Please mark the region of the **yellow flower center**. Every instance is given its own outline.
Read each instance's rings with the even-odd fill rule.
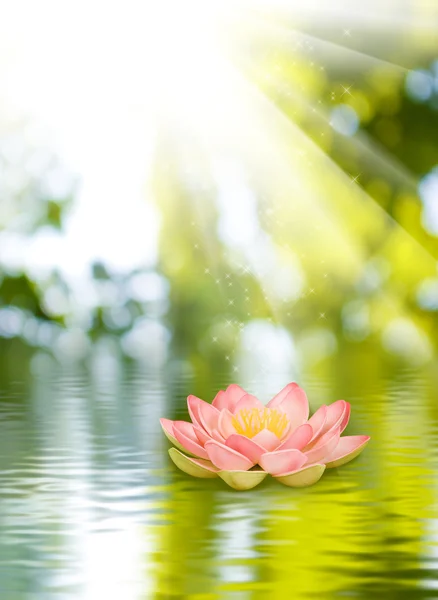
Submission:
[[[288,420],[286,414],[276,410],[267,408],[261,409],[254,408],[252,409],[243,409],[237,412],[232,419],[232,423],[237,433],[241,434],[249,438],[253,437],[258,433],[265,428],[274,433],[280,439],[288,424]]]

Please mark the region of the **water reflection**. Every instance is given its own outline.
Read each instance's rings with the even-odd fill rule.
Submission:
[[[305,598],[338,597],[431,598],[438,587],[437,548],[437,498],[438,436],[435,389],[432,375],[425,371],[411,371],[386,365],[382,374],[377,360],[369,359],[368,377],[357,386],[358,369],[351,355],[341,381],[331,374],[341,372],[336,361],[348,361],[343,356],[300,373],[309,391],[312,409],[342,394],[355,406],[349,432],[368,431],[373,440],[365,454],[347,467],[327,473],[316,487],[294,491],[268,479],[253,492],[234,492],[219,480],[195,480],[176,470],[167,458],[167,444],[157,426],[159,415],[184,415],[183,402],[187,393],[203,388],[209,399],[228,376],[219,374],[214,382],[203,381],[177,361],[165,369],[143,363],[128,365],[98,352],[88,367],[58,365],[51,359],[33,358],[33,380],[2,377],[0,412],[0,587],[2,599],[52,599],[239,598]],[[256,393],[260,384],[257,376],[244,382]]]

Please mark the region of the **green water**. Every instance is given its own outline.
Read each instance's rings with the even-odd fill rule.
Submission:
[[[168,444],[159,429],[158,417],[186,417],[184,398],[194,392],[210,400],[217,389],[230,381],[230,373],[220,373],[210,382],[180,361],[169,361],[163,366],[125,364],[109,356],[91,360],[83,366],[60,365],[43,355],[4,365],[0,382],[0,596],[2,600],[124,600],[178,598],[198,599],[379,598],[438,598],[438,407],[434,369],[413,370],[407,365],[382,364],[377,356],[349,358],[348,354],[334,358],[319,368],[303,368],[298,379],[307,389],[312,409],[343,396],[353,404],[352,419],[346,433],[372,435],[368,449],[353,463],[326,473],[316,486],[302,490],[287,488],[270,479],[250,492],[234,492],[220,480],[194,480],[174,468],[167,455]],[[267,384],[258,373],[246,374],[244,384],[253,394],[270,387],[273,394],[285,382],[286,373],[271,374]]]

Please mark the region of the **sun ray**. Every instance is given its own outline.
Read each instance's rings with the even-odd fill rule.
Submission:
[[[249,82],[249,84],[262,102],[267,102],[275,116],[282,121],[290,132],[306,140],[306,144],[311,148],[313,153],[324,161],[333,171],[340,180],[347,184],[351,183],[349,176],[332,159],[328,154],[324,153],[322,149],[300,128],[292,122],[285,113],[268,97],[256,86]],[[413,242],[416,247],[421,253],[423,258],[436,262],[436,258],[417,240],[390,215],[368,194],[363,189],[356,185],[359,195],[366,200],[368,206],[373,210],[385,215],[385,218],[389,220],[393,226],[402,229],[411,242]],[[414,183],[409,177],[408,181],[410,185],[414,185]],[[393,165],[392,172],[396,169]],[[360,148],[364,148],[363,143]]]
[[[328,156],[268,98],[255,86],[245,80],[245,87],[249,86],[247,102],[251,99],[250,103],[256,111],[264,125],[264,141],[269,149],[269,161],[264,161],[264,170],[270,181],[269,188],[274,199],[278,194],[279,186],[289,191],[300,189],[307,205],[306,211],[308,225],[315,221],[324,223],[324,230],[319,233],[334,235],[336,248],[330,246],[330,252],[335,252],[344,246],[350,263],[353,269],[346,278],[351,280],[352,271],[360,272],[368,257],[361,248],[359,238],[346,228],[346,221],[339,209],[351,212],[353,206],[359,220],[367,222],[363,225],[367,230],[372,222],[379,231],[380,249],[391,239],[400,239],[412,249],[423,272],[434,273],[436,268],[436,259],[393,219],[360,187],[354,185],[354,193],[346,193],[351,183],[349,176]],[[312,187],[313,183],[309,176],[309,170],[291,162],[290,152],[286,149],[292,142],[294,146],[305,147],[315,158],[320,178],[326,180],[326,184],[332,191],[330,198],[335,195],[335,189],[343,189],[344,198],[341,206],[329,208],[322,198],[317,195]],[[384,300],[390,314],[406,315],[412,312],[399,298],[395,287],[388,285],[378,293]],[[277,322],[282,322],[284,318],[280,303],[274,298],[268,298],[269,304]],[[336,260],[327,265],[328,269],[336,267],[339,276],[345,268],[345,255],[339,264]],[[254,273],[261,287],[265,288],[266,280],[264,273]],[[322,246],[313,248],[315,257],[321,256]],[[247,166],[258,167],[246,157]],[[214,152],[214,142],[210,139],[210,152]],[[294,210],[300,203],[294,202]],[[264,144],[259,137],[258,143]],[[268,154],[263,154],[265,160]]]
[[[383,3],[379,0],[370,1],[361,7],[355,4],[353,9],[351,0],[341,0],[335,3],[322,3],[318,0],[259,0],[255,2],[251,0],[241,0],[239,4],[248,17],[251,14],[264,20],[269,19],[284,21],[289,18],[300,19],[305,19],[313,25],[322,26],[326,28],[347,27],[354,27],[359,30],[372,28],[374,33],[382,31],[386,34],[395,30],[411,30],[434,33],[436,29],[436,17],[438,13],[438,6],[432,3],[420,3],[413,0],[407,2],[402,11],[397,3]]]
[[[384,176],[385,180],[393,186],[400,186],[407,192],[417,197],[418,180],[402,163],[377,143],[364,131],[359,129],[354,136],[349,137],[334,133],[338,137],[345,149],[344,154],[348,155],[352,148],[360,153],[360,164],[376,177]],[[288,96],[293,98],[315,121],[330,128],[330,116],[320,104],[310,105],[307,99],[296,89],[288,90]],[[384,207],[377,203],[375,199],[369,196],[374,203],[401,227],[405,230],[408,235],[414,239],[411,233],[400,223],[393,218]],[[417,240],[415,241],[434,259],[434,255]],[[352,183],[359,183],[359,176],[352,176]],[[276,110],[280,110],[277,105],[272,104]],[[279,84],[282,82],[277,80]]]
[[[308,52],[310,48],[312,59],[322,59],[325,64],[331,64],[343,65],[348,64],[349,68],[354,67],[355,70],[368,68],[374,65],[386,66],[401,72],[405,72],[411,68],[407,65],[400,64],[379,57],[366,52],[361,51],[340,43],[331,41],[323,38],[300,30],[290,25],[260,19],[257,23],[258,35],[263,31],[264,44],[268,38],[266,34],[268,31],[272,41],[275,41],[276,45],[286,48],[291,48],[291,44],[296,44],[292,48],[295,52],[299,51]]]

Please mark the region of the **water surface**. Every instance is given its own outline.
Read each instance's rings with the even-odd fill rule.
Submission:
[[[341,377],[338,363],[320,372],[303,370],[300,381],[306,386],[313,410],[342,396],[353,403],[353,415],[347,433],[373,436],[367,450],[350,465],[327,472],[317,486],[301,490],[287,488],[270,479],[248,493],[231,490],[220,480],[195,480],[176,470],[167,455],[168,444],[157,425],[159,416],[186,418],[184,399],[188,393],[198,393],[210,400],[219,387],[228,384],[228,375],[219,375],[211,382],[197,379],[181,368],[137,366],[107,359],[86,367],[62,367],[45,357],[24,365],[22,378],[2,373],[0,392],[0,596],[2,600],[135,600],[151,598],[225,599],[346,598],[438,598],[438,439],[436,383],[432,372],[405,367],[362,373],[347,368]],[[258,393],[263,387],[259,374],[245,382],[250,392]]]

